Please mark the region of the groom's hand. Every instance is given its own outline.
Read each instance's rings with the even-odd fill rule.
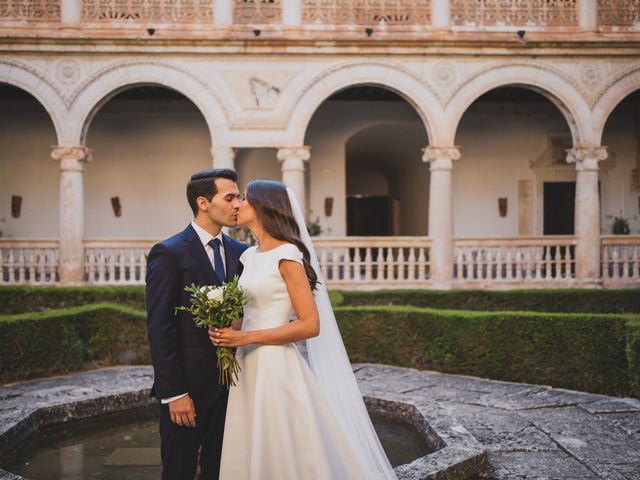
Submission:
[[[196,426],[195,419],[196,415],[194,405],[191,398],[188,394],[180,398],[169,403],[170,414],[172,422],[176,423],[177,425],[194,427]]]

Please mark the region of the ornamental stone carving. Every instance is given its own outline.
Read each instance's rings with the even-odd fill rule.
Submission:
[[[79,62],[75,60],[67,59],[57,61],[54,68],[56,77],[59,82],[66,85],[71,85],[75,84],[80,80],[81,74],[81,67]]]
[[[598,170],[598,162],[606,160],[608,155],[606,146],[592,148],[586,147],[571,148],[567,150],[567,163],[576,163],[576,170],[581,170],[585,171],[592,170]]]
[[[53,146],[51,156],[53,160],[60,161],[60,169],[63,171],[76,171],[83,172],[83,163],[88,163],[92,161],[91,150],[86,147],[81,145],[75,146]]]

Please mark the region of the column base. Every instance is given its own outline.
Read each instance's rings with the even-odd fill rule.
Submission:
[[[591,289],[603,289],[603,280],[600,278],[587,278],[585,279],[576,279],[576,288]]]

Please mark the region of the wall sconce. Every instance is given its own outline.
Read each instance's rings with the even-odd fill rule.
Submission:
[[[368,38],[369,37],[371,36],[373,32],[373,28],[369,27],[367,27],[366,29],[365,27],[365,32]]]
[[[116,217],[121,217],[122,214],[120,201],[119,197],[115,196],[117,197],[111,197],[111,203],[113,211]]]
[[[21,214],[21,211],[22,197],[18,195],[12,195],[11,198],[11,214],[13,218],[19,218]]]
[[[332,214],[333,201],[333,197],[327,197],[325,198],[324,207],[324,212],[326,217],[330,217]]]
[[[507,199],[506,197],[500,197],[498,200],[499,211],[500,217],[506,217],[507,213],[507,208],[508,204]]]
[[[147,32],[149,36],[153,36],[155,33],[156,29],[154,28],[147,28]]]
[[[255,37],[259,37],[261,34],[261,30],[259,29],[255,29],[254,28],[253,33]]]
[[[518,29],[517,34],[520,39],[524,39],[526,32],[525,30],[519,30]]]

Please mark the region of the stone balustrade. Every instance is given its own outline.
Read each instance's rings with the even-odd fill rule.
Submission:
[[[199,26],[224,28],[254,26],[270,27],[289,26],[320,29],[351,28],[358,26],[396,28],[472,31],[514,31],[519,29],[573,33],[576,29],[633,32],[640,30],[640,2],[635,0],[534,0],[525,2],[516,0],[264,0],[113,0],[108,2],[97,0],[28,0],[0,2],[0,23],[60,22],[94,25],[99,29],[156,26],[181,28]]]
[[[575,252],[577,241],[574,236],[543,236],[507,238],[454,238],[453,288],[551,288],[580,286],[576,273],[577,266]],[[433,288],[433,280],[430,274],[431,250],[432,240],[427,237],[357,237],[323,238],[314,238],[314,244],[327,287],[338,289]],[[76,283],[99,285],[141,285],[145,283],[147,253],[156,240],[151,239],[129,240],[84,240],[84,280]],[[19,284],[60,284],[58,240],[0,239],[0,285]],[[628,236],[601,236],[601,283],[605,288],[640,287],[640,235]]]

